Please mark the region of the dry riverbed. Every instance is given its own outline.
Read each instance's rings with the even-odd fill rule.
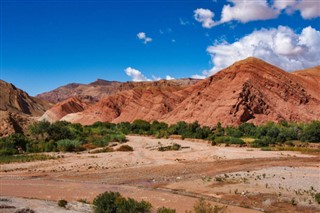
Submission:
[[[177,209],[177,212],[184,212],[192,207],[199,197],[203,197],[214,205],[227,206],[226,212],[257,212],[261,211],[278,212],[316,212],[320,210],[320,206],[315,201],[313,197],[316,192],[320,192],[320,184],[319,155],[309,155],[296,152],[274,151],[265,151],[244,147],[226,147],[212,146],[207,143],[173,139],[158,139],[136,136],[128,136],[127,145],[133,146],[134,152],[115,152],[91,154],[87,152],[79,153],[51,153],[58,158],[52,160],[22,163],[16,163],[1,165],[0,191],[1,199],[12,200],[5,204],[0,201],[0,205],[16,206],[16,209],[29,207],[39,212],[47,212],[52,207],[52,212],[64,212],[65,210],[57,206],[57,200],[64,199],[74,203],[67,212],[88,212],[90,207],[81,205],[76,200],[83,199],[90,201],[98,194],[107,191],[118,191],[122,194],[140,200],[146,200],[152,203],[155,208],[165,206]],[[165,146],[175,143],[182,145],[182,150],[161,152],[156,149],[161,146]],[[16,210],[7,208],[6,212],[13,212]]]

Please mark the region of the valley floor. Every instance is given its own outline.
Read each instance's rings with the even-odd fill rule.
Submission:
[[[133,147],[134,152],[115,152],[92,154],[87,152],[79,153],[51,153],[58,158],[52,160],[22,163],[16,163],[1,165],[0,174],[0,206],[9,206],[10,203],[17,208],[29,207],[39,212],[64,212],[54,201],[64,199],[73,203],[67,212],[91,212],[89,207],[73,201],[81,199],[92,201],[95,196],[106,191],[118,191],[123,195],[137,199],[149,201],[156,208],[164,206],[177,209],[177,212],[183,212],[192,208],[198,198],[203,197],[213,205],[226,206],[225,212],[316,212],[320,210],[320,206],[313,197],[316,192],[320,193],[320,156],[282,151],[263,151],[246,147],[228,147],[212,146],[206,142],[171,139],[159,139],[137,136],[129,136],[127,144]],[[167,145],[177,143],[182,146],[182,150],[162,152],[158,151],[158,147]],[[4,212],[13,212],[16,210],[7,208]]]

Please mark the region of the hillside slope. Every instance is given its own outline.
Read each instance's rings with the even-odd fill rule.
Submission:
[[[136,119],[144,119],[150,121],[155,120],[159,120],[171,123],[182,121],[192,122],[197,121],[203,125],[214,126],[218,121],[225,125],[237,125],[244,122],[252,122],[256,124],[264,123],[268,121],[273,121],[277,122],[282,120],[291,121],[309,121],[315,119],[320,119],[320,82],[314,77],[306,77],[301,75],[289,73],[282,70],[257,58],[251,57],[236,63],[214,75],[193,85],[178,88],[153,85],[133,88],[133,89],[107,96],[98,102],[82,112],[69,114],[62,118],[68,121],[89,124],[98,121],[118,122],[127,121],[131,122]]]
[[[17,88],[12,84],[6,82],[0,79],[0,137],[17,132],[25,132],[28,125],[35,120],[34,117],[41,116],[49,107],[50,109],[50,104],[46,101],[36,98],[30,96],[25,92]]]

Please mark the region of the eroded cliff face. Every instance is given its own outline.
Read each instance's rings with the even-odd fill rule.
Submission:
[[[17,88],[13,85],[4,81],[0,80],[0,137],[6,136],[10,134],[18,132],[21,133],[25,133],[29,124],[35,121],[34,117],[41,116],[51,105],[47,102],[30,96],[25,92]]]
[[[39,120],[46,120],[50,122],[53,122],[58,121],[63,117],[71,113],[74,113],[81,112],[87,108],[90,104],[83,101],[78,98],[74,97],[68,99],[63,101],[56,104],[51,108],[44,113]]]
[[[50,106],[48,102],[30,96],[25,92],[17,88],[13,85],[2,80],[0,80],[0,110],[2,111],[6,111],[25,114],[33,116],[41,116],[49,107]]]

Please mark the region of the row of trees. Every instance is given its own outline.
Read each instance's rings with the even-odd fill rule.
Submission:
[[[183,138],[188,138],[205,139],[217,143],[224,143],[245,144],[241,138],[246,137],[254,138],[253,146],[261,147],[296,140],[311,142],[320,142],[320,121],[315,121],[308,123],[292,123],[284,122],[276,123],[270,122],[266,124],[257,126],[251,123],[244,123],[236,127],[227,126],[223,128],[220,122],[213,128],[205,126],[200,126],[198,122],[188,123],[182,121],[172,125],[157,121],[149,122],[142,120],[136,120],[132,123],[126,122],[116,124],[105,122],[97,122],[89,126],[84,126],[80,124],[74,124],[64,121],[60,121],[53,123],[42,121],[35,123],[29,127],[29,135],[15,134],[0,139],[0,154],[14,154],[20,151],[35,152],[68,151],[80,151],[85,148],[106,146],[111,141],[126,142],[126,134],[152,135],[158,138],[167,137],[171,135],[179,135]]]

